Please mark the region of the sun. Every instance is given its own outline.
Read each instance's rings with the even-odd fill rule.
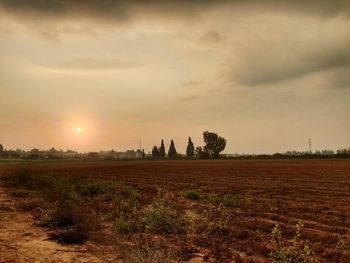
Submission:
[[[82,128],[80,127],[78,127],[74,130],[78,133],[81,133],[82,132]]]

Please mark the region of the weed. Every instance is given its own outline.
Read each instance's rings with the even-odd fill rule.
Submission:
[[[116,189],[114,184],[111,184],[111,182],[103,181],[97,181],[90,180],[88,181],[81,181],[75,185],[76,187],[76,191],[82,196],[93,196],[102,194],[111,193],[115,192]]]
[[[232,207],[239,206],[247,202],[247,199],[243,196],[239,194],[227,194],[222,196],[218,195],[210,195],[206,197],[207,201],[213,204],[219,205],[221,204],[228,207]]]
[[[122,234],[128,234],[130,231],[131,230],[130,225],[124,218],[117,218],[115,222],[115,227],[118,232]]]
[[[301,240],[301,231],[303,227],[303,223],[298,223],[296,226],[296,232],[294,237],[290,240],[284,240],[282,234],[280,226],[276,224],[271,233],[273,250],[270,254],[271,259],[275,263],[311,263],[315,261],[311,258],[314,253],[310,246],[309,247],[308,241]]]
[[[158,202],[153,203],[152,207],[145,215],[143,221],[147,229],[152,232],[161,233],[182,233],[186,230],[188,223],[186,218],[178,213],[175,208],[170,206],[165,202],[158,201]]]
[[[124,256],[125,262],[136,263],[145,263],[156,262],[167,263],[180,262],[179,260],[178,249],[175,247],[171,247],[167,244],[162,242],[157,242],[157,244],[153,244],[153,242],[146,236],[140,233],[131,236],[132,246],[125,244],[122,245],[122,249]]]
[[[184,192],[184,194],[183,194],[185,198],[192,200],[198,200],[200,199],[200,195],[197,191],[193,190],[189,190],[189,191]]]
[[[132,200],[138,200],[139,198],[139,193],[132,187],[128,185],[121,185],[120,188],[120,192],[123,197]]]

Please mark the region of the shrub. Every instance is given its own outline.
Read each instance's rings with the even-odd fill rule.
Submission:
[[[128,234],[130,232],[131,228],[128,222],[123,218],[117,218],[115,222],[115,227],[118,232],[122,234]]]
[[[222,196],[216,195],[211,195],[207,196],[207,199],[210,203],[218,205],[221,204],[228,207],[232,207],[239,206],[243,204],[247,201],[246,198],[239,194],[227,194]]]
[[[143,221],[147,229],[152,232],[161,233],[182,233],[186,230],[188,223],[186,218],[178,214],[174,208],[163,202],[154,202],[152,207],[145,215]]]
[[[314,254],[313,250],[310,247],[307,240],[300,240],[301,234],[301,230],[303,227],[303,223],[298,223],[296,226],[297,230],[295,236],[290,240],[284,240],[282,234],[280,226],[276,224],[272,231],[271,236],[271,241],[273,250],[270,254],[273,263],[313,263],[312,255]]]
[[[20,169],[15,173],[13,177],[10,177],[11,183],[16,186],[18,187],[22,187],[33,190],[39,190],[47,187],[51,187],[52,186],[54,182],[53,178],[49,178],[47,175],[39,174],[35,174],[29,170],[25,169]]]
[[[50,210],[45,214],[42,217],[40,221],[40,225],[45,226],[52,227],[56,227],[64,229],[64,231],[60,231],[58,235],[56,240],[63,243],[80,243],[86,241],[92,232],[98,229],[100,225],[100,222],[95,212],[87,206],[80,202],[76,202],[60,200],[57,205],[57,206]]]
[[[120,186],[120,192],[123,197],[132,200],[138,200],[139,198],[139,193],[132,187],[128,185],[124,185]]]
[[[193,190],[189,190],[189,191],[184,192],[184,194],[183,194],[185,198],[192,200],[198,200],[200,199],[200,195],[197,191]]]
[[[94,181],[91,180],[87,181],[82,181],[78,183],[76,183],[76,190],[80,195],[85,196],[92,196],[113,192],[115,191],[115,185],[110,182],[104,181]]]

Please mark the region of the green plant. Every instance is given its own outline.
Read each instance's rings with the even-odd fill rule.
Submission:
[[[131,228],[129,223],[123,218],[117,218],[115,222],[115,227],[118,232],[122,234],[128,234],[130,232]]]
[[[205,199],[209,200],[207,201],[213,204],[219,205],[221,204],[228,207],[232,207],[239,206],[245,203],[247,200],[245,197],[239,194],[227,194],[222,196],[218,195],[210,195]]]
[[[80,183],[76,183],[76,189],[79,194],[83,196],[91,196],[108,193],[113,193],[116,189],[114,184],[110,182],[106,181],[102,181],[90,180],[88,181],[80,181]]]
[[[294,236],[291,240],[284,240],[281,229],[277,223],[274,227],[271,234],[271,242],[273,250],[270,254],[273,263],[312,263],[315,261],[311,258],[314,253],[309,245],[307,240],[301,240],[301,231],[303,227],[303,223],[298,223],[296,226],[296,232]]]
[[[139,193],[132,187],[128,185],[121,185],[119,190],[123,198],[126,198],[132,200],[138,200],[139,198]]]
[[[184,194],[183,194],[185,198],[192,200],[198,200],[200,199],[200,195],[197,191],[193,190],[189,190],[189,191],[184,192]]]
[[[170,206],[165,202],[160,201],[153,203],[151,208],[146,213],[143,219],[144,224],[149,231],[159,233],[180,233],[185,232],[188,224],[187,219],[179,214],[174,207]]]
[[[14,186],[21,187],[33,190],[39,190],[44,188],[51,187],[55,182],[55,178],[51,178],[46,174],[36,174],[31,171],[27,169],[18,169],[20,170],[16,171],[14,175],[10,177],[10,181]]]

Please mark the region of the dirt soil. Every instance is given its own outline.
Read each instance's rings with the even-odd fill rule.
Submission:
[[[230,160],[208,161],[197,161],[136,161],[84,163],[36,164],[25,166],[36,172],[43,172],[113,179],[130,184],[145,190],[145,199],[150,188],[162,189],[170,194],[172,198],[181,200],[183,191],[193,189],[205,194],[235,192],[249,197],[251,201],[249,206],[241,208],[232,208],[231,235],[221,236],[212,241],[221,244],[219,253],[225,253],[224,249],[236,251],[260,262],[269,262],[266,252],[268,248],[267,239],[274,225],[278,223],[289,239],[295,231],[295,226],[299,221],[304,224],[303,236],[312,243],[320,262],[350,262],[350,160],[264,160],[234,161]],[[30,214],[16,211],[12,201],[4,189],[0,188],[1,217],[0,224],[0,262],[48,261],[61,262],[99,262],[100,258],[89,253],[85,246],[63,246],[47,240],[46,230],[34,226]],[[199,201],[191,204],[193,210],[199,214],[204,208],[203,204]],[[2,166],[0,170],[5,173],[17,168],[13,166]]]
[[[95,251],[93,247],[87,243],[83,245],[73,245],[65,246],[48,239],[48,232],[46,229],[35,226],[31,213],[18,211],[12,196],[10,196],[6,193],[8,189],[4,188],[0,180],[0,262],[75,262],[90,262],[94,263],[101,262],[120,262],[122,261],[110,260],[109,261],[107,256],[103,257],[100,255],[93,255],[89,250]]]

